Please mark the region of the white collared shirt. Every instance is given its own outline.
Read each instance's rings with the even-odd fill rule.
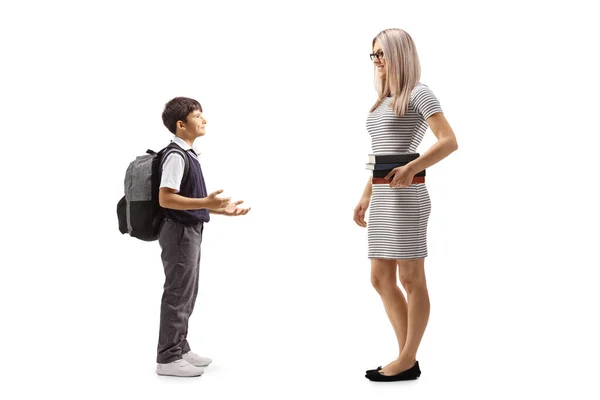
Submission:
[[[163,163],[163,167],[161,181],[159,188],[165,187],[174,189],[179,192],[185,166],[185,162],[181,156],[177,154],[169,154]],[[199,153],[195,147],[191,147],[182,139],[176,136],[175,135],[171,141],[180,146],[186,152],[191,149],[193,150],[192,158],[199,162],[199,160],[197,156]]]

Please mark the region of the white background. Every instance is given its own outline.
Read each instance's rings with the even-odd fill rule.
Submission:
[[[90,399],[103,398],[426,399],[566,398],[597,399],[600,391],[591,381],[598,376],[598,217],[597,172],[599,63],[596,59],[599,34],[591,2],[435,2],[401,0],[369,2],[177,2],[4,2],[0,5],[2,185],[3,232],[2,253],[0,398]],[[364,378],[364,370],[389,363],[397,352],[393,332],[369,279],[366,230],[355,226],[351,216],[369,175],[363,167],[371,146],[364,122],[375,97],[372,62],[368,59],[372,37],[386,27],[402,27],[414,37],[422,64],[422,81],[435,92],[458,139],[459,151],[428,170],[428,187],[432,201],[426,267],[432,306],[430,321],[418,355],[424,375],[412,383],[373,383]],[[158,243],[144,243],[118,233],[116,210],[127,164],[148,149],[159,150],[171,138],[160,117],[164,103],[176,95],[199,99],[208,122],[206,136],[197,141],[209,191],[219,189],[252,207],[250,214],[237,218],[214,216],[204,231],[199,298],[190,322],[189,340],[195,352],[215,359],[202,377],[187,379],[158,377],[154,372],[163,276]],[[423,152],[436,140],[430,130],[418,151]]]

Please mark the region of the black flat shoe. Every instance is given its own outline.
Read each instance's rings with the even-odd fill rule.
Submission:
[[[366,371],[366,374],[368,374],[376,372],[382,369],[382,367],[380,366],[378,367],[376,368],[378,369],[371,369]]]
[[[377,370],[371,373],[367,373],[365,377],[370,380],[373,381],[385,382],[400,381],[415,380],[421,375],[418,360],[413,367],[398,374],[390,376],[383,375]]]

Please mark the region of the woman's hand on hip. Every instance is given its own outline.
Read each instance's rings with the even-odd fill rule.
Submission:
[[[416,172],[411,168],[406,165],[404,166],[396,167],[386,175],[385,179],[389,179],[393,178],[390,183],[390,187],[394,188],[403,187],[407,187],[411,185],[413,179]]]

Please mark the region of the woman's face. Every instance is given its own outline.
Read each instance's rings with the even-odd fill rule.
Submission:
[[[385,78],[385,65],[386,61],[384,57],[383,51],[378,38],[373,47],[373,52],[374,56],[372,56],[374,63],[380,77]]]

